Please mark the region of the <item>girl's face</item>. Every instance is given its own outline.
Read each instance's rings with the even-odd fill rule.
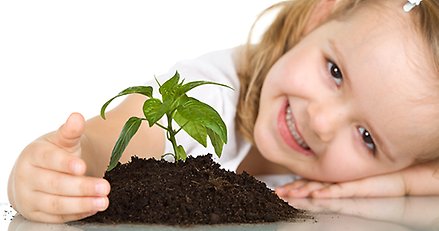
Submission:
[[[434,88],[435,74],[429,52],[421,37],[414,31],[410,16],[397,6],[393,9],[380,10],[363,8],[358,10],[346,20],[338,21],[333,20],[319,27],[306,36],[302,41],[284,55],[272,68],[267,76],[262,89],[259,112],[255,127],[255,143],[262,154],[271,161],[285,166],[297,174],[309,179],[325,181],[345,181],[399,170],[412,164],[419,155],[429,153],[432,142],[431,138],[435,130],[433,125],[436,111],[433,104],[436,97]]]

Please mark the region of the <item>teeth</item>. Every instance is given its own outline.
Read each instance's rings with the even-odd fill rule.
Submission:
[[[291,134],[296,141],[301,147],[305,149],[309,149],[309,147],[302,138],[297,131],[295,126],[295,122],[292,115],[292,111],[290,107],[288,107],[286,113],[286,122],[289,130]]]

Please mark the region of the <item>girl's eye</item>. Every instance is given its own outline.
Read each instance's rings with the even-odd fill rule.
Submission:
[[[366,147],[373,153],[375,153],[376,149],[376,147],[371,134],[370,135],[369,131],[362,127],[359,127],[358,130],[359,131],[363,141]]]
[[[331,61],[328,61],[327,63],[327,67],[329,72],[333,78],[337,86],[340,86],[343,80],[343,76],[341,71],[338,66]]]

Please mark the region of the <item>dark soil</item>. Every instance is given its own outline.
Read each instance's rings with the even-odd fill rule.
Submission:
[[[110,183],[112,187],[109,197],[110,204],[108,209],[84,220],[86,222],[111,223],[109,224],[124,223],[159,224],[176,225],[213,224],[242,223],[263,223],[267,222],[304,220],[309,217],[303,211],[295,209],[282,200],[263,183],[246,173],[240,174],[220,169],[220,165],[211,160],[211,154],[195,158],[189,157],[186,162],[170,163],[162,160],[144,159],[133,157],[129,163],[118,166],[111,171],[106,173],[105,177]]]

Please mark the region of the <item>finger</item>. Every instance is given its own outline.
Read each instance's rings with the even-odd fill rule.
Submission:
[[[53,142],[57,145],[71,152],[73,152],[80,147],[80,139],[84,131],[85,125],[85,120],[83,116],[79,113],[72,113],[63,125],[58,129],[54,138],[53,137]]]
[[[312,192],[311,197],[316,198],[343,198],[354,197],[358,191],[357,185],[354,183],[340,183],[338,184],[333,184],[319,190]]]
[[[39,211],[35,211],[37,212],[32,213],[30,217],[26,217],[29,219],[33,221],[39,222],[50,223],[64,223],[73,221],[77,221],[93,215],[97,213],[97,211],[83,213],[73,214],[66,214],[62,215],[56,214],[52,214]],[[35,224],[34,222],[32,228]]]
[[[281,197],[285,197],[288,196],[289,191],[294,190],[298,188],[303,187],[303,185],[307,183],[309,181],[303,180],[297,180],[295,181],[282,186],[276,188],[275,191],[277,195]]]
[[[303,187],[298,188],[298,190],[303,190],[311,192],[317,190],[324,188],[330,185],[331,185],[331,183],[321,182],[311,181],[301,186]]]
[[[91,177],[83,176],[75,176],[67,174],[55,172],[49,170],[43,169],[38,169],[36,173],[34,173],[40,177],[34,179],[32,183],[34,186],[34,190],[50,194],[68,196],[93,196],[91,197],[107,196],[110,191],[110,185],[107,180],[100,178]]]
[[[313,191],[318,190],[328,185],[328,183],[324,183],[320,182],[309,181],[301,186],[302,187],[295,188],[289,191],[288,194],[289,197],[296,197],[298,198],[309,197]]]
[[[391,174],[381,175],[369,177],[363,179],[331,185],[331,186],[315,192],[313,193],[313,197],[324,198],[335,198],[358,197],[389,197],[404,196],[406,192],[406,186],[403,179],[402,174],[398,173]]]
[[[98,211],[103,211],[109,206],[109,201],[107,197],[69,197],[53,195],[39,192],[36,192],[38,200],[35,206],[35,211],[40,211],[51,214],[66,215],[73,214],[88,213]]]
[[[50,170],[60,172],[77,175],[81,175],[85,174],[86,169],[86,165],[84,161],[80,158],[76,156],[65,153],[61,150],[55,151],[40,151],[34,152],[31,156],[31,162],[33,166]]]
[[[402,196],[402,188],[404,188],[403,184],[397,178],[393,178],[386,175],[371,177],[353,181],[334,184],[316,191],[312,193],[312,197],[319,198],[341,198],[356,197],[397,196]]]

